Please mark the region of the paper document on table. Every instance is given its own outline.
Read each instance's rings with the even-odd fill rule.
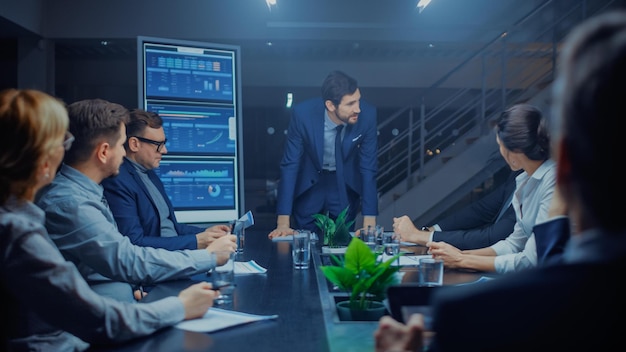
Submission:
[[[430,258],[433,256],[429,254],[426,255],[403,255],[399,257],[399,264],[401,266],[415,266],[419,265],[419,260],[422,258]],[[391,256],[386,254],[382,254],[380,258],[383,261],[385,261],[393,257]],[[398,262],[396,261],[391,265],[397,266]]]
[[[458,284],[456,285],[458,286],[462,285],[466,285],[470,284],[483,282],[492,280],[494,279],[493,277],[481,276],[480,278],[474,281]]]
[[[405,247],[418,246],[418,244],[411,242],[402,241],[401,240],[400,245]],[[355,237],[355,232],[350,232],[350,235],[353,237]],[[390,232],[386,231],[383,233],[392,233],[394,232]]]
[[[246,324],[258,321],[274,319],[278,318],[278,315],[257,315],[216,308],[210,308],[202,318],[184,321],[177,324],[176,327],[180,329],[197,332],[213,332],[234,326]]]
[[[266,273],[267,269],[262,267],[253,260],[251,260],[247,262],[241,262],[237,261],[235,262],[235,266],[234,273],[237,274],[259,274]]]
[[[293,235],[287,235],[285,236],[273,237],[272,240],[274,242],[291,242],[293,239]],[[318,239],[318,237],[316,233],[312,233],[311,240],[313,241],[317,241]]]

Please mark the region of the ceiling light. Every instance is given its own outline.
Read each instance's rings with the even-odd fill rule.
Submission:
[[[277,0],[265,0],[265,1],[267,5],[269,10],[271,11],[272,7],[275,7],[277,4]]]
[[[291,108],[293,101],[293,93],[289,92],[291,93],[287,93],[286,109],[287,108]]]
[[[420,13],[430,4],[431,0],[419,0],[417,7]]]

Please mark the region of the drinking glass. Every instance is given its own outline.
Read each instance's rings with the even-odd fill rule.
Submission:
[[[218,266],[212,271],[213,286],[215,289],[219,289],[220,294],[215,301],[216,304],[224,304],[231,303],[233,299],[233,295],[235,288],[234,274],[235,264],[235,252],[220,251],[210,253],[214,255],[217,262],[217,257],[227,256],[229,259],[224,265]]]
[[[293,267],[296,269],[308,269],[310,260],[311,252],[311,232],[307,230],[295,230],[293,235],[292,248]]]

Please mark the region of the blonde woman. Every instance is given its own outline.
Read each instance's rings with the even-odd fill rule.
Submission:
[[[73,136],[67,132],[69,120],[64,104],[52,96],[39,91],[10,89],[0,91],[0,289],[4,327],[1,331],[0,351],[30,350],[83,351],[93,344],[106,344],[146,335],[184,320],[202,316],[212,305],[217,294],[208,283],[200,283],[183,290],[178,297],[169,297],[150,304],[120,302],[100,296],[92,291],[72,263],[65,260],[49,237],[44,225],[44,212],[33,203],[36,192],[52,181],[66,150],[71,147]]]

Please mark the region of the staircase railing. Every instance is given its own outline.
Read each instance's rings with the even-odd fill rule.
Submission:
[[[378,184],[380,195],[404,183],[407,190],[437,170],[437,166],[458,154],[453,147],[458,143],[469,143],[490,131],[489,122],[506,107],[515,103],[528,101],[531,97],[551,83],[554,75],[558,46],[573,27],[584,19],[609,7],[615,0],[597,1],[547,1],[542,2],[495,38],[476,51],[468,54],[461,62],[428,88],[423,95],[417,97],[412,104],[399,110],[379,124],[380,136],[394,136],[387,139],[380,137],[378,158],[379,164]],[[444,84],[453,80],[463,79],[463,88],[443,88]],[[441,101],[441,91],[448,95]]]

